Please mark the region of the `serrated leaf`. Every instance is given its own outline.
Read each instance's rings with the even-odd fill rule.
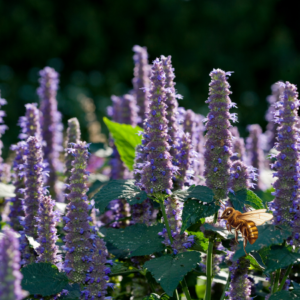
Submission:
[[[185,201],[188,199],[195,199],[200,200],[200,201],[209,203],[213,201],[214,200],[214,196],[213,191],[209,188],[205,186],[197,185],[199,186],[192,186],[190,187],[186,190],[179,190],[174,192],[173,194],[177,199],[181,201]]]
[[[189,231],[189,235],[194,235],[195,237],[195,242],[191,248],[189,249],[204,252],[206,252],[208,248],[209,240],[208,238],[205,238],[204,233],[200,231],[196,232],[193,232]]]
[[[249,205],[255,209],[263,209],[264,207],[262,201],[253,191],[245,189],[242,189],[234,193],[229,193],[229,197],[232,204],[235,209],[243,213],[243,209],[245,205]]]
[[[125,163],[129,170],[133,170],[134,161],[135,157],[135,150],[137,146],[141,144],[142,136],[138,134],[144,130],[138,126],[133,127],[133,126],[125,124],[120,124],[109,120],[108,118],[104,117],[103,120],[107,126],[114,140],[114,144],[115,144],[120,155],[121,160]]]
[[[188,228],[199,221],[199,219],[208,217],[214,215],[214,213],[218,211],[219,207],[212,203],[205,204],[199,201],[191,200],[187,200],[186,202],[185,200],[182,216],[182,222],[181,233],[182,233]]]
[[[35,294],[43,296],[47,296],[54,295],[60,292],[64,288],[68,285],[68,279],[65,273],[60,273],[55,265],[48,263],[34,263],[28,265],[21,269],[23,275],[22,284],[22,288],[28,292],[33,295]]]
[[[202,225],[204,227],[205,231],[211,231],[216,233],[220,236],[219,237],[226,239],[230,239],[234,238],[234,234],[229,232],[228,230],[222,227],[216,227],[208,223],[206,223]]]
[[[295,294],[292,290],[291,292],[287,291],[280,291],[278,292],[277,292],[270,296],[269,300],[294,300],[299,299],[299,295]]]
[[[68,291],[67,296],[65,293],[60,297],[57,299],[64,300],[80,300],[81,293],[79,284],[75,283],[73,285],[69,284],[63,289]]]
[[[133,180],[111,180],[101,188],[99,192],[97,192],[94,196],[95,203],[95,207],[99,209],[101,213],[103,213],[111,200],[120,199],[125,199],[131,205],[135,204],[140,203],[147,199],[147,194],[143,191],[136,187]]]
[[[280,244],[291,235],[291,229],[284,227],[275,226],[270,224],[265,224],[267,225],[257,226],[258,232],[258,238],[253,245],[252,245],[248,243],[246,247],[247,254],[248,253],[252,251],[257,251],[265,247],[267,247],[273,245]],[[245,255],[245,253],[243,247],[243,243],[240,241],[236,251],[232,259],[234,261],[241,257]]]
[[[282,246],[272,246],[270,250],[266,256],[266,267],[265,271],[266,273],[270,273],[278,269],[287,267],[292,264],[296,262],[300,257],[300,253],[295,253],[291,252],[286,248]]]
[[[14,185],[6,184],[0,182],[0,198],[10,198],[15,197],[15,192],[14,194],[15,189]]]
[[[144,268],[147,268],[153,275],[156,280],[161,286],[168,295],[172,296],[174,291],[177,287],[179,283],[189,271],[196,267],[197,263],[199,263],[201,259],[200,253],[194,251],[177,254],[174,258],[172,255],[167,255],[147,261],[144,265]]]
[[[158,234],[164,228],[164,224],[159,224],[147,227],[145,224],[134,224],[136,225],[129,226],[123,229],[106,228],[105,232],[106,232],[105,240],[110,241],[113,245],[122,250],[131,252],[130,257],[134,256],[138,256],[149,255],[154,253],[163,251],[164,247],[162,243],[162,238]]]

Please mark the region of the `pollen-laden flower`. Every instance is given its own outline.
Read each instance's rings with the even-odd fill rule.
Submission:
[[[276,83],[271,86],[272,93],[273,94],[267,97],[267,102],[269,103],[269,107],[265,116],[265,118],[268,122],[267,126],[266,135],[268,143],[268,150],[272,149],[274,146],[276,142],[277,130],[278,125],[275,121],[274,118],[274,114],[276,110],[275,106],[277,102],[279,102],[284,89],[282,85],[280,84],[276,84]]]
[[[44,168],[42,152],[42,148],[41,144],[36,137],[30,136],[27,141],[27,148],[25,151],[26,158],[25,171],[25,197],[24,201],[25,209],[25,217],[22,223],[25,231],[20,233],[35,238],[36,240],[38,236],[37,229],[37,222],[36,218],[38,215],[38,210],[44,196],[43,193],[43,172]],[[25,263],[29,263],[33,262],[34,258],[28,248],[26,244],[26,240],[22,239],[21,248],[24,248],[22,255]]]
[[[16,145],[11,146],[11,150],[15,152],[15,158],[13,164],[13,169],[15,174],[13,184],[15,188],[15,192],[16,196],[10,200],[11,202],[9,218],[10,218],[10,224],[13,229],[17,232],[23,230],[23,226],[20,223],[20,218],[25,216],[23,204],[23,193],[25,185],[24,186],[25,176],[25,158],[26,160],[25,154],[26,144],[23,140]]]
[[[253,167],[257,169],[258,178],[257,187],[257,188],[262,189],[264,189],[264,186],[261,180],[261,176],[260,175],[265,163],[264,160],[264,156],[262,144],[262,130],[259,124],[248,125],[249,135],[249,136],[246,141],[246,145],[248,161],[248,164],[253,166]]]
[[[67,233],[65,237],[65,243],[67,252],[64,264],[64,269],[71,281],[81,284],[89,284],[82,292],[84,299],[97,299],[94,293],[97,291],[99,299],[104,299],[106,292],[106,287],[111,284],[106,283],[108,279],[107,275],[110,271],[109,267],[102,267],[110,261],[106,261],[107,251],[103,242],[97,236],[95,227],[88,225],[93,220],[89,215],[89,211],[92,207],[88,202],[88,198],[86,194],[88,189],[87,184],[88,174],[86,170],[88,155],[88,145],[84,142],[79,141],[77,144],[70,144],[69,152],[73,155],[74,159],[72,163],[73,167],[69,181],[70,183],[69,188],[70,192],[68,195],[69,204],[67,206],[67,215],[63,218],[66,224],[64,229]]]
[[[1,99],[1,94],[0,97],[0,179],[2,176],[2,163],[3,165],[2,152],[3,144],[1,138],[3,134],[4,134],[8,127],[4,124],[3,124],[4,122],[3,117],[7,115],[5,113],[2,109],[1,111],[1,106],[7,104],[6,100],[2,98]]]
[[[168,121],[166,117],[166,107],[165,78],[165,74],[163,70],[162,63],[158,58],[153,62],[151,80],[151,88],[149,98],[150,103],[149,106],[149,112],[144,124],[145,131],[143,135],[144,138],[142,142],[144,146],[144,150],[147,154],[146,161],[141,173],[141,184],[142,186],[148,194],[166,192],[168,195],[173,186],[172,179],[174,171],[172,164],[172,158],[169,152],[168,135]]]
[[[224,199],[226,197],[230,182],[230,171],[231,163],[230,158],[232,155],[232,138],[230,130],[230,118],[233,122],[237,121],[236,114],[230,114],[229,109],[236,106],[231,101],[229,97],[231,93],[229,90],[229,85],[227,81],[227,76],[231,74],[215,68],[210,74],[212,80],[210,84],[209,93],[209,97],[206,103],[208,103],[210,111],[207,117],[206,130],[207,129],[204,159],[205,159],[205,170],[204,175],[206,178],[206,185],[212,189],[217,199]]]
[[[26,111],[25,116],[20,118],[19,123],[19,124],[21,128],[21,133],[18,138],[26,140],[31,136],[35,136],[40,142],[42,139],[41,135],[40,120],[40,112],[38,108],[36,103],[31,103],[33,104],[27,104],[25,105]]]
[[[186,233],[180,234],[182,224],[181,220],[182,212],[182,205],[176,198],[170,197],[165,199],[164,203],[167,217],[169,225],[171,230],[171,234],[173,239],[173,244],[170,240],[166,228],[164,228],[162,232],[158,234],[164,238],[163,244],[167,246],[171,246],[173,250],[174,254],[184,252],[194,244],[194,236],[188,236]]]
[[[37,221],[38,225],[37,224],[38,232],[38,241],[40,245],[37,250],[38,254],[37,262],[46,262],[60,266],[61,257],[57,254],[58,250],[58,246],[56,244],[57,239],[58,239],[56,227],[57,222],[60,220],[59,213],[53,210],[54,204],[55,206],[55,201],[49,196],[44,196],[41,201],[38,213]]]
[[[81,135],[80,126],[79,122],[77,118],[72,118],[68,120],[67,136],[66,143],[67,146],[70,143],[76,143],[80,141]],[[69,177],[70,179],[72,166],[73,157],[71,153],[68,153],[68,151],[65,151],[65,171],[66,179],[67,181]],[[69,184],[68,182],[65,183]]]
[[[234,162],[233,163],[231,167],[231,182],[230,186],[232,191],[235,192],[241,189],[245,189],[254,188],[255,183],[254,185],[253,181],[256,181],[257,179],[256,169],[251,166],[246,166],[242,161],[238,160]]]
[[[0,295],[1,299],[10,300],[20,300],[27,296],[27,293],[22,290],[21,285],[21,281],[23,277],[20,271],[20,261],[19,242],[15,232],[13,230],[6,227],[3,231],[3,235],[0,239],[0,266],[1,264],[0,273]]]
[[[297,129],[298,113],[297,113],[299,105],[298,94],[296,86],[288,82],[279,84],[284,88],[283,94],[276,106],[277,110],[275,114],[275,120],[278,124],[278,141],[275,145],[275,149],[279,152],[276,157],[276,161],[273,166],[278,171],[273,174],[278,178],[273,185],[276,191],[272,194],[275,195],[274,201],[270,203],[270,207],[273,211],[275,224],[287,224],[291,226],[293,231],[291,243],[293,243],[299,247],[300,218],[299,205],[300,192],[299,187],[299,162],[300,158],[299,149],[299,129]]]
[[[248,278],[248,270],[250,266],[250,262],[244,257],[243,257],[239,259],[239,260],[231,262],[231,266],[229,267],[229,271],[231,275],[231,280],[229,290],[230,291],[226,292],[226,296],[231,300],[241,300],[239,299],[247,300],[251,300],[252,298],[250,297],[251,293],[251,286],[252,286],[251,282]],[[230,252],[228,258],[230,262],[234,252]]]
[[[134,77],[132,81],[134,89],[134,95],[136,99],[139,110],[138,114],[140,118],[138,125],[142,127],[145,119],[148,106],[150,81],[149,76],[148,55],[146,47],[141,47],[136,44],[133,48],[134,53],[133,59],[135,64],[134,71]]]
[[[169,143],[171,147],[169,151],[176,163],[176,158],[178,142],[177,140],[179,136],[178,135],[179,128],[177,122],[177,115],[178,103],[176,97],[177,97],[175,89],[175,84],[174,80],[175,76],[171,61],[171,56],[166,57],[161,55],[162,66],[165,73],[166,78],[165,85],[166,98],[165,102],[167,106],[167,112],[166,117],[168,121],[168,127]]]
[[[194,172],[194,180],[197,185],[201,183],[200,177],[203,176],[204,168],[204,148],[205,140],[203,135],[205,128],[203,124],[204,116],[195,113],[190,109],[185,112],[183,122],[183,128],[184,132],[189,133],[191,137],[191,141],[193,149],[195,152],[195,158],[192,163],[192,165]]]
[[[37,90],[37,93],[40,98],[40,109],[42,114],[41,121],[42,137],[45,145],[43,146],[44,158],[48,164],[49,171],[49,177],[46,184],[50,186],[50,193],[56,201],[63,201],[60,189],[58,188],[56,172],[60,170],[59,153],[63,150],[62,145],[62,131],[63,127],[61,121],[61,115],[57,109],[57,102],[56,97],[59,80],[59,75],[55,70],[49,67],[46,67],[40,71],[40,86]]]
[[[240,135],[237,127],[231,127],[230,130],[232,134],[233,151],[233,155],[231,158],[232,161],[241,160],[241,161],[245,161],[245,146],[244,139],[240,137]]]

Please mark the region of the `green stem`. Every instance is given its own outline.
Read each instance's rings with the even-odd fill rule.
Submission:
[[[189,291],[185,278],[184,278],[181,283],[183,291],[185,295],[187,300],[192,300],[191,296],[190,295]]]
[[[273,294],[277,291],[278,285],[280,274],[280,270],[279,268],[276,272],[275,278],[272,290],[272,294]]]
[[[177,289],[175,289],[175,294],[176,300],[180,300]]]
[[[164,220],[164,221],[168,234],[171,244],[172,246],[173,242],[173,238],[171,232],[171,231],[167,217],[165,210],[165,207],[163,201],[160,201],[160,205]]]
[[[231,277],[230,273],[229,272],[226,284],[224,288],[223,294],[222,295],[220,299],[220,300],[224,300],[226,296],[226,292],[228,289],[230,283]]]
[[[277,291],[281,291],[286,281],[288,276],[289,276],[289,274],[291,271],[293,265],[290,265],[286,271],[284,276],[279,287],[278,287]]]
[[[212,277],[212,261],[213,249],[215,237],[216,235],[213,236],[213,237],[209,239],[209,243],[207,252],[206,271],[206,278],[207,276],[206,283],[205,300],[211,300],[211,295]],[[216,223],[217,219],[218,213],[215,213],[214,218],[214,223]]]

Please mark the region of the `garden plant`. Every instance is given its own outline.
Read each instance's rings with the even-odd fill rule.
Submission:
[[[10,146],[10,155],[5,161],[1,155],[2,142],[1,136],[9,133],[5,124],[5,99],[0,99],[0,286],[0,300],[43,299],[81,300],[126,299],[156,300],[161,299],[221,299],[241,300],[254,299],[300,299],[299,263],[300,197],[300,146],[298,109],[299,105],[297,86],[289,82],[276,82],[272,87],[272,94],[268,97],[269,109],[266,114],[268,125],[265,131],[257,124],[250,124],[247,128],[249,135],[244,141],[234,123],[238,122],[238,107],[231,99],[230,77],[235,75],[217,68],[211,71],[206,103],[210,113],[206,117],[179,106],[184,100],[184,96],[177,93],[171,56],[160,56],[149,64],[147,48],[134,45],[132,90],[124,95],[112,95],[104,122],[109,130],[109,138],[95,130],[96,118],[89,110],[93,101],[84,97],[80,100],[91,123],[88,131],[101,137],[97,142],[82,141],[79,121],[75,116],[68,120],[68,127],[64,130],[57,106],[57,91],[59,87],[59,75],[51,66],[40,70],[38,95],[41,102],[25,104],[26,112],[19,120],[20,129],[19,142]],[[246,232],[235,237],[235,229],[228,230],[229,221],[221,218],[225,209],[231,207],[243,214],[262,209],[271,217],[261,225],[256,224],[258,236],[255,242],[243,248],[243,239],[250,239]]]

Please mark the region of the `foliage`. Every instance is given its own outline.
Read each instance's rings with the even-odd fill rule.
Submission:
[[[48,263],[34,263],[24,267],[21,271],[23,275],[22,288],[28,292],[33,295],[49,296],[54,295],[58,293],[67,286],[68,282],[68,278],[64,273],[60,273],[55,265]]]
[[[145,263],[144,266],[146,268],[151,272],[156,280],[162,287],[169,296],[172,296],[174,291],[179,283],[188,272],[195,268],[197,264],[200,260],[200,255],[196,252],[185,252],[178,255],[174,257],[170,255],[166,255],[158,258],[153,259]]]

